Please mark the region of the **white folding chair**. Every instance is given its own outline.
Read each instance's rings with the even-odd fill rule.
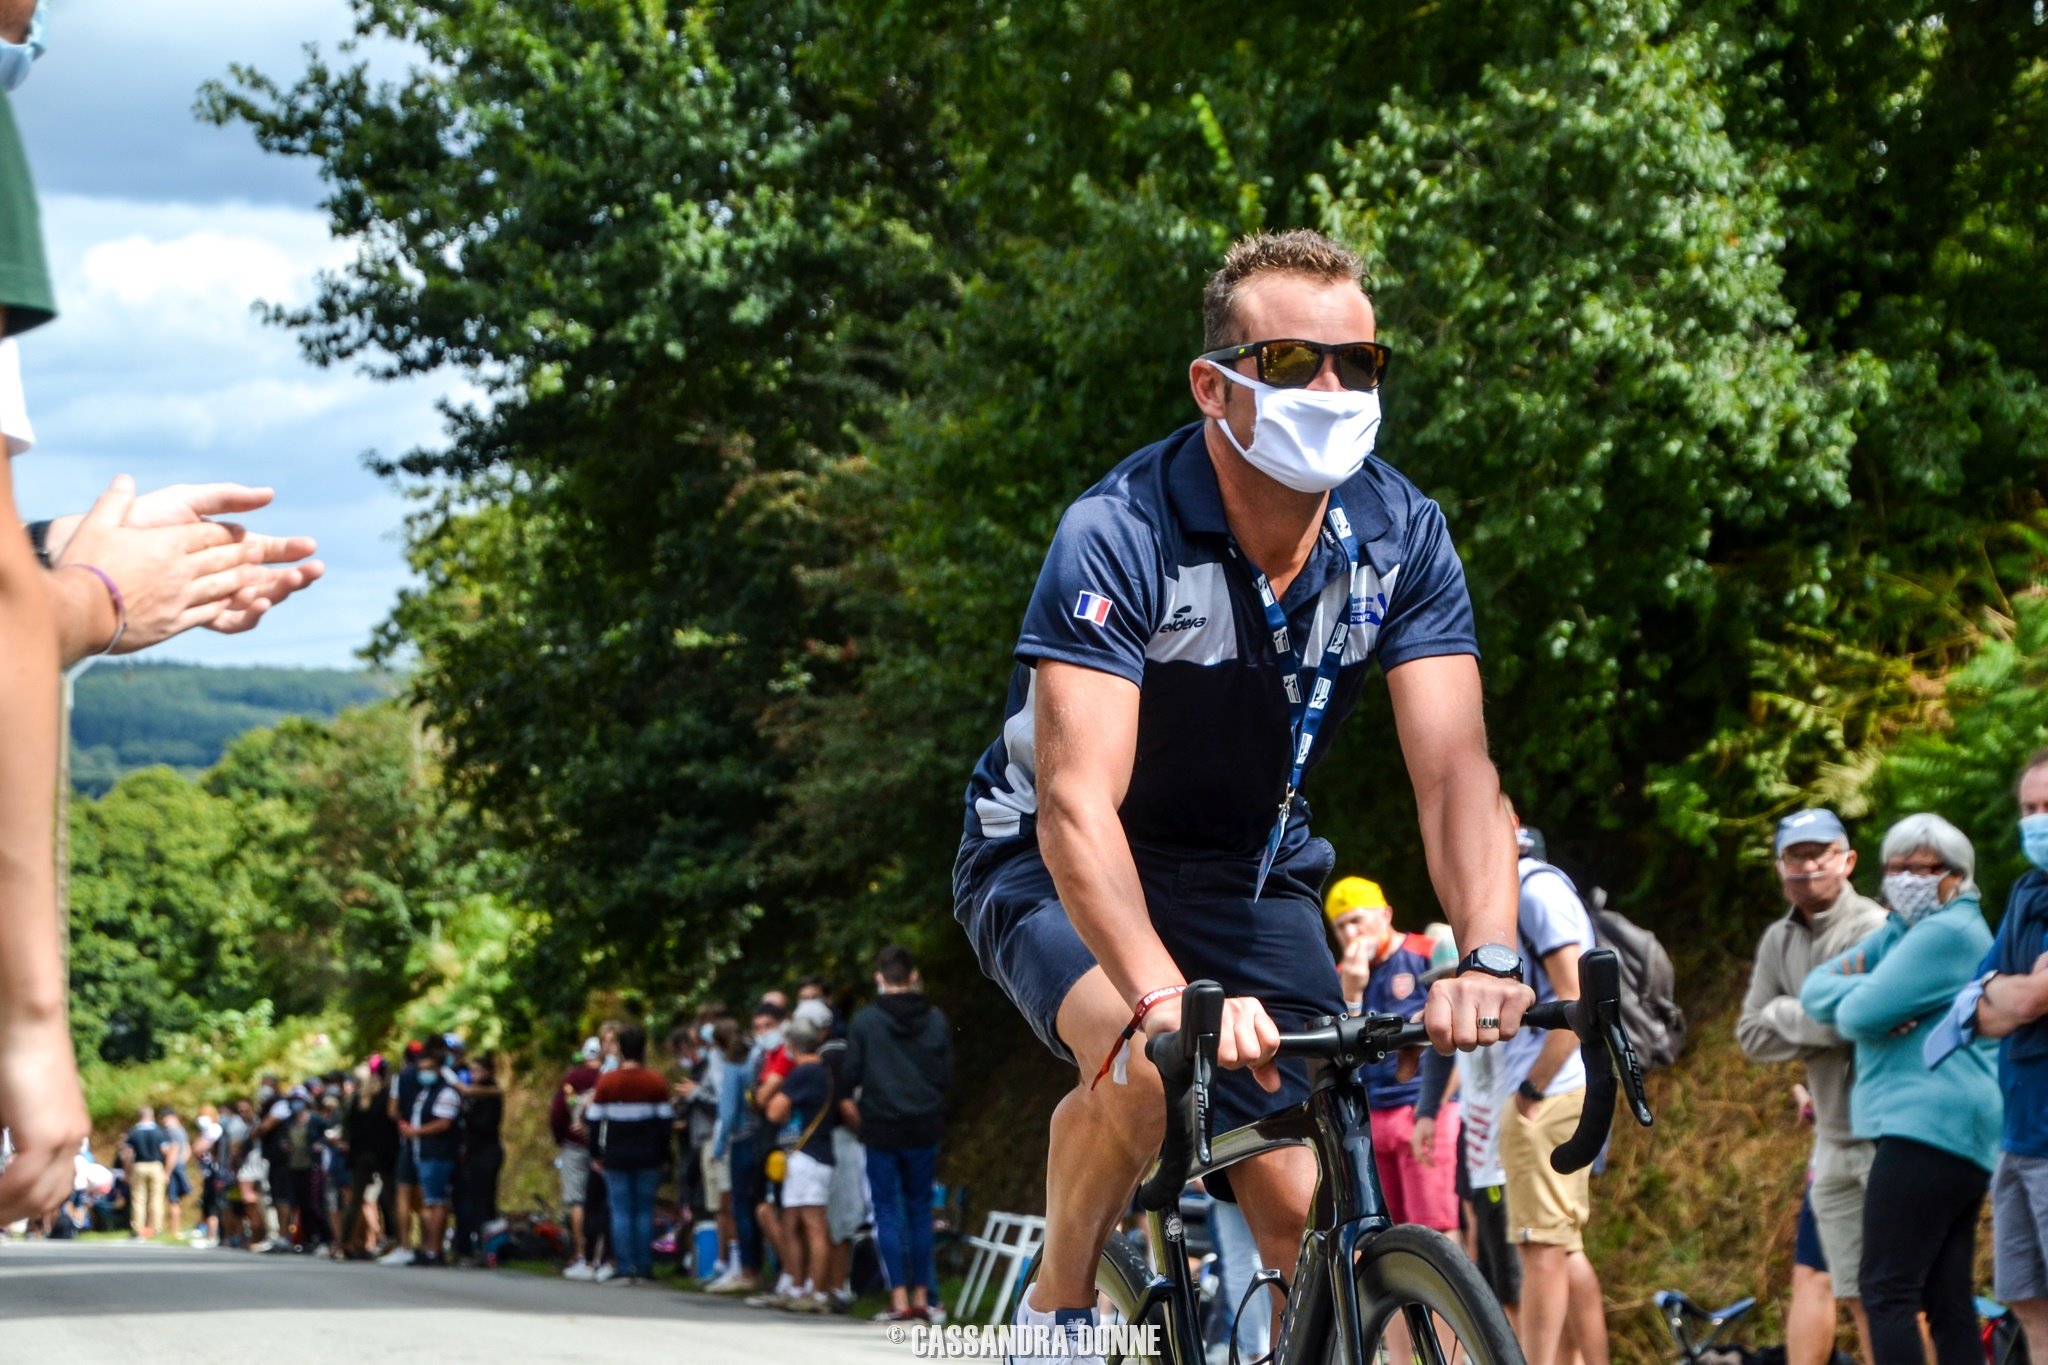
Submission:
[[[975,1250],[963,1285],[957,1320],[972,1321],[999,1268],[1003,1276],[990,1309],[989,1323],[997,1323],[1008,1308],[1024,1265],[1035,1255],[1043,1240],[1045,1220],[1040,1216],[994,1211],[987,1215],[981,1234],[962,1239]]]

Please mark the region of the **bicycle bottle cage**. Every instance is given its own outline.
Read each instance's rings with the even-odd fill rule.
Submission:
[[[1240,1362],[1238,1335],[1243,1323],[1246,1306],[1261,1289],[1269,1285],[1277,1285],[1284,1302],[1288,1295],[1288,1288],[1280,1272],[1270,1268],[1261,1268],[1251,1278],[1231,1320],[1231,1335],[1229,1357],[1230,1365],[1269,1365],[1273,1358],[1273,1349],[1269,1346],[1267,1353],[1250,1362]]]

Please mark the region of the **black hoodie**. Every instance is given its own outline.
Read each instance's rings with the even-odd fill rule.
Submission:
[[[888,1148],[936,1146],[943,1127],[944,1097],[952,1082],[954,1062],[950,1026],[942,1013],[919,992],[885,993],[853,1016],[840,1076],[846,1091],[858,1090],[857,1107],[861,1117],[861,1138],[866,1145]]]

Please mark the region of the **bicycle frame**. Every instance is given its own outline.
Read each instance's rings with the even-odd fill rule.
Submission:
[[[1343,1068],[1311,1059],[1311,1092],[1302,1104],[1213,1139],[1209,1163],[1198,1163],[1191,1174],[1204,1177],[1264,1153],[1306,1144],[1316,1156],[1318,1175],[1304,1236],[1271,1358],[1278,1365],[1291,1359],[1293,1342],[1310,1349],[1326,1342],[1333,1323],[1343,1342],[1342,1365],[1367,1365],[1356,1275],[1345,1273],[1358,1262],[1358,1252],[1391,1224],[1372,1151],[1370,1118],[1363,1088],[1345,1079]],[[1146,1213],[1152,1279],[1141,1304],[1141,1314],[1160,1306],[1174,1357],[1185,1362],[1201,1358],[1196,1292],[1184,1249],[1185,1237],[1178,1213],[1171,1209]]]
[[[1308,1062],[1311,1093],[1301,1104],[1209,1142],[1204,1138],[1224,1000],[1221,986],[1204,980],[1185,989],[1181,1027],[1145,1044],[1165,1091],[1167,1124],[1158,1162],[1138,1188],[1138,1203],[1147,1210],[1152,1274],[1136,1310],[1140,1318],[1158,1309],[1177,1359],[1197,1361],[1200,1351],[1195,1295],[1176,1200],[1188,1177],[1210,1174],[1285,1145],[1308,1145],[1316,1159],[1317,1177],[1294,1275],[1271,1359],[1285,1365],[1298,1345],[1316,1350],[1321,1365],[1332,1330],[1337,1333],[1339,1365],[1367,1365],[1363,1330],[1374,1304],[1360,1304],[1357,1270],[1363,1252],[1392,1225],[1373,1156],[1367,1096],[1354,1068],[1428,1041],[1421,1025],[1389,1014],[1320,1019],[1307,1032],[1280,1037],[1280,1052]],[[1581,957],[1581,999],[1533,1005],[1522,1018],[1526,1028],[1570,1028],[1587,1062],[1587,1097],[1574,1132],[1549,1155],[1552,1168],[1567,1173],[1590,1165],[1608,1136],[1617,1095],[1625,1093],[1640,1125],[1653,1123],[1634,1050],[1619,1022],[1619,968],[1612,950],[1595,948]]]

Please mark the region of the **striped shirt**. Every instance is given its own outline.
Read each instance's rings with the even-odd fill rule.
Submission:
[[[620,1171],[648,1169],[662,1165],[671,1145],[674,1114],[668,1083],[658,1071],[639,1065],[626,1065],[601,1076],[583,1113],[594,1155],[605,1163],[606,1168]]]

